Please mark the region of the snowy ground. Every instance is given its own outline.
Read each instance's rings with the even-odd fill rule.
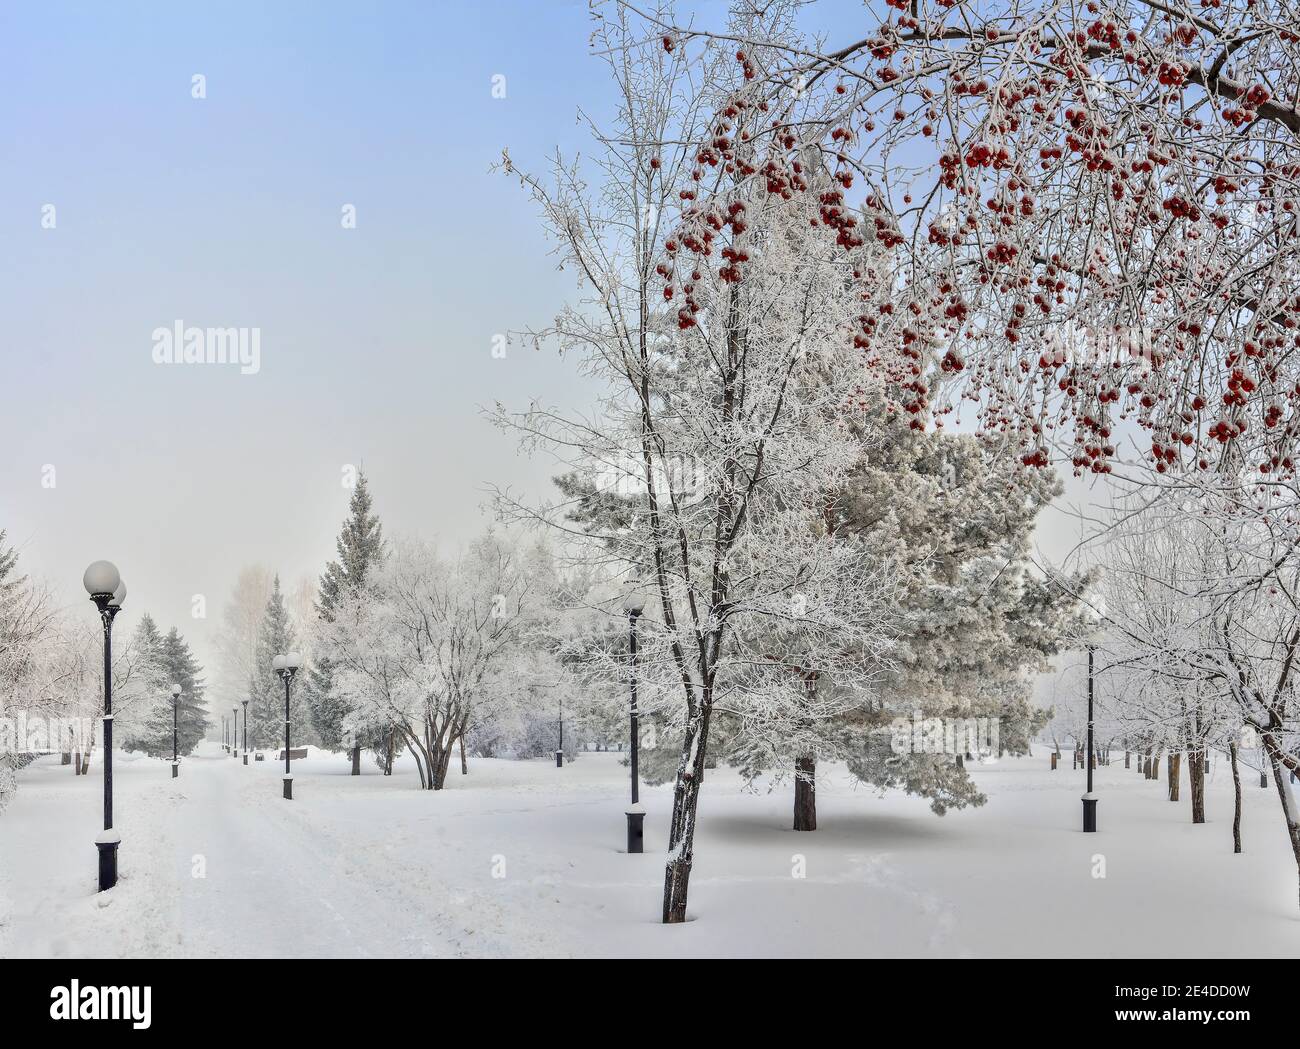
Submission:
[[[341,757],[324,755],[295,763],[295,801],[280,798],[282,768],[272,761],[243,766],[207,743],[172,781],[168,764],[131,755],[115,755],[116,823],[123,836],[120,885],[96,895],[94,837],[100,826],[101,767],[81,779],[49,757],[22,771],[16,799],[0,816],[0,956],[138,956],[776,955],[919,956],[1300,956],[1296,877],[1274,793],[1247,775],[1243,855],[1231,853],[1231,778],[1225,762],[1216,762],[1208,794],[1208,825],[1191,826],[1187,802],[1168,803],[1163,782],[1152,784],[1119,762],[1097,772],[1100,834],[1079,832],[1083,771],[1048,771],[1046,755],[978,767],[975,774],[990,803],[939,819],[919,800],[853,789],[841,769],[818,774],[819,831],[800,835],[790,830],[791,789],[748,794],[730,770],[712,772],[704,788],[688,925],[657,924],[669,790],[647,788],[646,855],[624,855],[626,771],[616,754],[586,754],[560,771],[550,762],[473,761],[469,777],[453,772],[443,793],[420,792],[411,766],[386,779],[369,766],[357,780]],[[1095,854],[1105,856],[1106,878],[1093,878]],[[793,876],[802,855],[807,876]]]

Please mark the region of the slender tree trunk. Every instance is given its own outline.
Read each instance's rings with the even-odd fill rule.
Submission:
[[[1176,803],[1179,799],[1179,792],[1181,761],[1181,752],[1171,752],[1167,757],[1167,774],[1168,781],[1167,786],[1168,800]]]
[[[1234,855],[1242,852],[1241,835],[1242,791],[1237,758],[1237,747],[1236,743],[1230,743],[1229,749],[1234,788],[1234,814],[1233,825]]]
[[[1189,782],[1191,790],[1191,800],[1192,820],[1193,824],[1205,824],[1205,798],[1204,793],[1206,754],[1204,750],[1189,752]]]
[[[351,753],[351,776],[360,776],[360,768],[361,748],[359,744],[353,747]]]
[[[460,735],[459,744],[461,771],[462,775],[468,775],[468,769],[466,755],[464,735]]]
[[[793,830],[798,831],[813,831],[817,829],[815,785],[816,758],[810,755],[797,758],[796,763],[794,798],[794,811]]]
[[[688,723],[674,791],[674,805],[669,831],[669,846],[665,874],[662,921],[666,924],[685,923],[690,873],[693,863],[693,839],[697,815],[699,792],[703,778],[711,710],[711,690],[705,686],[693,725]]]
[[[1125,753],[1125,764],[1124,766],[1126,770],[1131,768],[1131,753],[1126,748]]]
[[[1298,885],[1300,887],[1300,815],[1286,775],[1286,770],[1276,753],[1277,745],[1271,734],[1264,734],[1264,740],[1282,808],[1284,818],[1297,867]],[[1298,888],[1298,899],[1300,899],[1300,888]]]

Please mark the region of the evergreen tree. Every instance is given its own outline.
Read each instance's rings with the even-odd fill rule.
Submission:
[[[173,626],[166,636],[161,639],[160,648],[161,660],[169,683],[180,683],[182,691],[176,716],[178,753],[189,755],[206,732],[208,725],[207,709],[204,699],[206,687],[200,676],[202,668],[193,655],[188,644]],[[170,755],[170,729],[168,730],[166,751]]]
[[[336,544],[339,560],[329,562],[321,578],[317,612],[322,620],[330,622],[341,595],[355,591],[369,579],[383,559],[385,550],[381,523],[372,510],[372,501],[365,475],[361,473],[349,502],[349,515],[343,525]],[[328,652],[316,653],[311,670],[305,681],[312,722],[323,746],[333,748],[343,747],[342,723],[347,711],[346,704],[332,694],[333,674]]]
[[[120,726],[119,746],[127,750],[139,751],[153,757],[171,756],[171,722],[169,684],[162,658],[163,637],[151,615],[145,613],[129,639],[125,655],[130,666],[129,688],[140,699],[125,711],[121,702],[115,708],[115,726]]]
[[[284,736],[284,684],[271,667],[274,656],[296,650],[297,640],[284,600],[279,578],[277,574],[257,638],[253,677],[249,681],[248,736],[250,747],[274,748],[282,745]],[[291,692],[292,700],[290,713],[294,746],[310,742],[315,738],[309,731],[308,709],[302,685],[305,675],[301,669]]]

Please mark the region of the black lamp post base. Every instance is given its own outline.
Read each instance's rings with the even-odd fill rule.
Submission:
[[[96,845],[98,852],[98,884],[100,893],[113,888],[116,884],[118,879],[118,868],[117,861],[120,839],[113,835],[111,840],[96,839]],[[105,837],[113,832],[105,832]]]
[[[643,826],[645,813],[639,805],[633,807],[626,812],[627,820],[627,853],[632,854],[643,854],[644,837]]]
[[[248,766],[248,754],[245,752],[243,755],[243,765]]]
[[[555,751],[556,767],[561,769],[563,766],[564,756],[562,750]]]
[[[1097,831],[1097,798],[1086,795],[1082,798],[1083,804],[1083,832],[1093,833]]]
[[[179,765],[174,762],[171,767],[173,779],[178,778],[179,769]]]
[[[292,776],[285,776],[283,779],[283,798],[286,800],[293,800],[293,780]]]

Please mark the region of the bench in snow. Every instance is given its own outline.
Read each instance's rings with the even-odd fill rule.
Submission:
[[[289,755],[292,760],[306,759],[308,756],[308,752],[306,748],[300,749],[290,749]],[[282,747],[278,754],[277,760],[283,761],[285,758],[285,753]]]

